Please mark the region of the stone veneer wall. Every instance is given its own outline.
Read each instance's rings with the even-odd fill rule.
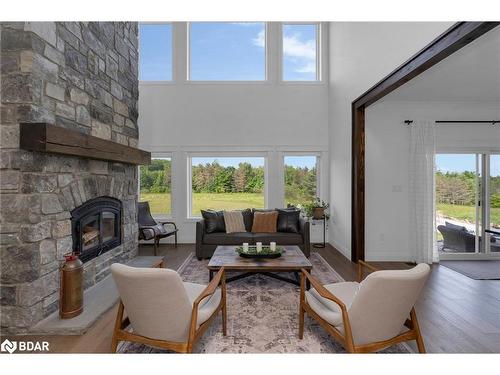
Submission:
[[[58,308],[59,278],[58,268],[63,254],[72,251],[70,211],[92,197],[107,195],[122,200],[124,209],[123,216],[122,245],[85,264],[85,288],[90,287],[109,274],[109,265],[114,262],[124,262],[137,254],[137,167],[132,165],[51,154],[30,152],[19,149],[19,122],[45,122],[72,129],[137,148],[138,137],[137,120],[138,80],[138,23],[86,22],[1,23],[1,162],[0,169],[1,209],[0,266],[1,328],[3,333],[22,333]]]

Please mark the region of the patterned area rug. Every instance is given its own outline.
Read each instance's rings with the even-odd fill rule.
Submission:
[[[226,337],[222,336],[220,314],[214,321],[194,349],[194,353],[345,353],[344,349],[338,344],[314,321],[306,315],[304,338],[298,340],[298,323],[299,287],[292,284],[261,275],[254,275],[227,284],[228,331]],[[208,284],[208,260],[198,261],[192,253],[178,270],[184,281]],[[310,259],[313,266],[313,275],[323,284],[343,281],[340,275],[317,253],[312,253]],[[169,352],[140,344],[125,342],[120,344],[118,351],[122,353],[167,353]],[[407,345],[397,345],[385,350],[384,353],[409,353]]]

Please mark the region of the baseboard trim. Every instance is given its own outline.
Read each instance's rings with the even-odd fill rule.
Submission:
[[[365,257],[366,262],[367,261],[383,261],[406,262],[411,262],[415,259],[409,254],[400,254],[389,252],[383,252],[371,253],[368,251]]]
[[[351,251],[344,246],[334,240],[329,240],[328,243],[336,249],[345,257],[349,260],[351,260]]]

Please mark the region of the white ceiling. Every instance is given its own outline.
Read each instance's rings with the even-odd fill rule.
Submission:
[[[500,26],[499,26],[485,34],[420,75],[416,77],[384,98],[384,100],[407,101],[495,101],[500,102]]]

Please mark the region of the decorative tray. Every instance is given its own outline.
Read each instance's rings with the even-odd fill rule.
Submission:
[[[261,253],[256,251],[256,246],[249,246],[248,252],[244,252],[242,246],[236,247],[236,251],[241,257],[248,258],[265,258],[269,259],[276,258],[280,257],[284,251],[284,247],[276,246],[276,250],[272,251],[269,246],[264,246],[263,244]]]

